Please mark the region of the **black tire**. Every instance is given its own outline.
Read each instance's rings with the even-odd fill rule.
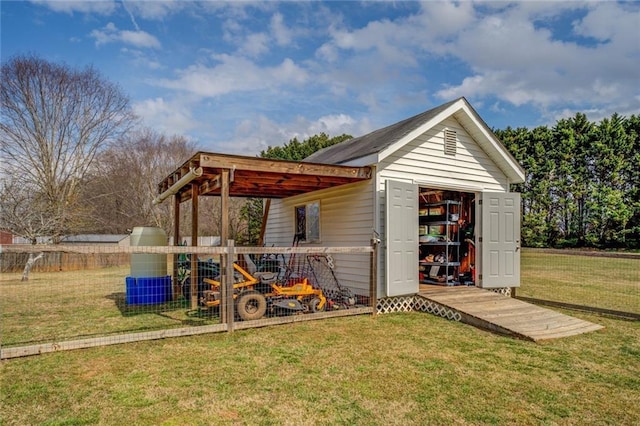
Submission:
[[[257,292],[251,291],[240,294],[237,299],[236,306],[237,314],[241,319],[246,321],[260,319],[265,315],[267,307],[267,302],[265,296]]]
[[[320,308],[319,307],[321,300],[318,298],[314,298],[309,301],[308,305],[309,307],[309,311],[312,313],[324,311],[326,304]]]

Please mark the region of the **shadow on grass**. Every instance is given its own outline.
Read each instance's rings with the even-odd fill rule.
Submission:
[[[155,314],[168,319],[178,322],[184,326],[201,326],[219,322],[219,313],[217,309],[198,309],[194,310],[190,309],[190,303],[181,296],[178,300],[157,304],[126,304],[126,294],[123,292],[116,292],[106,296],[106,298],[113,301],[123,317],[131,317],[148,314]]]

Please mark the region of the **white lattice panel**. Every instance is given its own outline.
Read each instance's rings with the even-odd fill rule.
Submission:
[[[487,289],[489,290],[506,296],[509,297],[511,296],[511,288],[509,287],[505,287],[507,288],[501,288]]]
[[[392,297],[380,299],[378,300],[377,311],[378,314],[397,312],[405,312],[418,311],[430,313],[450,320],[459,321],[461,320],[461,314],[457,311],[421,297],[413,296],[402,296],[400,297]]]
[[[424,298],[416,297],[414,304],[414,309],[419,311],[426,312],[451,320],[456,321],[461,321],[461,314],[457,311]]]
[[[386,298],[378,299],[377,308],[377,313],[382,314],[386,313],[401,312],[409,312],[413,311],[414,296],[402,296],[398,297],[390,297]]]

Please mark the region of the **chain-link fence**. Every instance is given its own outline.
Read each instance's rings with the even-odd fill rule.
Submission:
[[[227,247],[30,246],[7,245],[1,247],[2,273],[0,280],[0,349],[4,358],[61,350],[167,337],[233,330],[243,328],[373,312],[375,282],[370,273],[374,247],[275,248],[235,247],[231,241]]]
[[[517,291],[517,296],[538,303],[546,303],[553,306],[583,309],[640,319],[640,254],[607,252],[534,249],[523,249],[521,257],[521,286]]]

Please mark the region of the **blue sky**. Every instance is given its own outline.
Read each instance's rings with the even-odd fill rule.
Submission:
[[[3,61],[16,54],[35,54],[45,59],[81,68],[92,65],[130,97],[132,106],[145,125],[163,133],[184,135],[197,143],[202,150],[252,155],[269,146],[280,145],[297,136],[300,140],[317,133],[362,135],[464,95],[492,128],[548,125],[582,111],[594,122],[617,112],[623,115],[640,114],[640,2],[573,2],[551,1],[509,2],[355,2],[305,2],[79,1],[1,1],[1,56]]]

